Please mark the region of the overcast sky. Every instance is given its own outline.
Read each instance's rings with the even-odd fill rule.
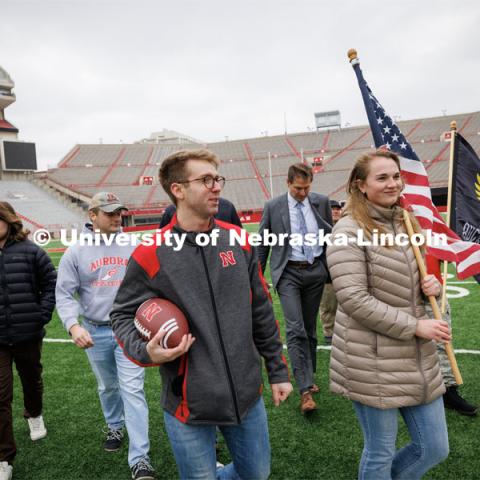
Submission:
[[[289,132],[305,131],[314,126],[313,112],[337,109],[341,110],[342,124],[366,124],[366,117],[354,73],[345,55],[350,47],[357,48],[366,80],[389,114],[405,119],[468,112],[480,110],[480,2],[476,0],[448,1],[326,0],[138,0],[132,1],[114,0],[0,0],[0,64],[14,79],[17,101],[6,110],[6,118],[20,129],[20,139],[36,142],[39,168],[53,167],[77,143],[130,143],[164,128],[173,129],[207,142],[258,136],[265,131],[272,135],[284,133],[284,111]]]

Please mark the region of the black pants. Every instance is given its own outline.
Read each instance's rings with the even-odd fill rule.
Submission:
[[[41,376],[42,372],[41,358],[42,340],[31,341],[12,346],[0,345],[0,461],[6,461],[11,464],[16,454],[16,447],[13,432],[12,405],[13,395],[13,370],[12,366],[14,362],[22,384],[24,400],[24,414],[25,418],[41,416],[42,410],[43,384]]]

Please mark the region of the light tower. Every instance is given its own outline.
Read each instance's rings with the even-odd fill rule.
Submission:
[[[6,120],[4,110],[10,105],[16,101],[16,97],[13,91],[15,84],[7,72],[0,66],[0,139],[16,139],[19,131],[16,127]]]
[[[5,109],[17,100],[13,90],[15,85],[9,74],[0,66],[0,179],[8,178],[13,179],[21,178],[22,175],[35,171],[37,167],[35,143],[22,141],[18,139],[19,130],[5,118]]]

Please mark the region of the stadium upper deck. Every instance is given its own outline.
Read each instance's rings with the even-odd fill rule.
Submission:
[[[129,207],[139,210],[157,208],[170,202],[158,183],[157,172],[162,160],[172,152],[179,149],[206,147],[215,152],[221,160],[220,172],[228,179],[223,195],[230,200],[242,211],[261,209],[270,195],[269,155],[271,160],[273,196],[284,192],[286,172],[290,164],[300,161],[310,161],[314,158],[320,159],[323,164],[314,179],[313,190],[339,200],[345,199],[345,183],[354,160],[360,153],[373,148],[373,140],[368,126],[360,126],[337,130],[299,133],[203,144],[164,145],[160,144],[77,145],[62,159],[57,168],[47,171],[47,179],[72,191],[90,197],[98,190],[110,190],[118,194]],[[429,176],[432,188],[446,186],[448,179],[449,144],[440,140],[441,134],[449,129],[451,120],[456,120],[459,132],[466,138],[476,151],[480,151],[480,112],[397,122],[400,128],[424,163]]]

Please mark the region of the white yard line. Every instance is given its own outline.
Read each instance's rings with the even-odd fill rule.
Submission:
[[[50,343],[69,343],[73,344],[73,340],[69,339],[44,338],[43,342]],[[454,349],[455,354],[456,353],[463,354],[467,354],[480,355],[480,350],[460,349]],[[325,350],[327,351],[331,350],[331,346],[317,346],[317,351],[321,350]],[[284,350],[287,350],[287,346],[285,344],[284,346]]]

